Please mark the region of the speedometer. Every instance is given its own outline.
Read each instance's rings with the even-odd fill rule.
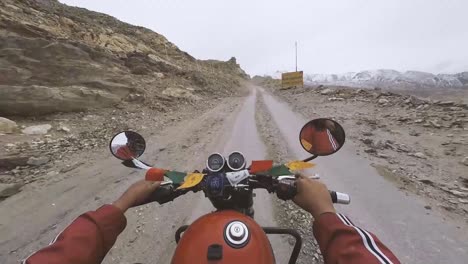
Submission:
[[[246,163],[244,155],[240,152],[236,151],[230,154],[227,161],[228,167],[234,171],[240,170],[244,168]]]
[[[225,161],[224,157],[220,154],[218,153],[214,153],[209,156],[207,162],[207,169],[213,172],[217,172],[221,170],[224,166],[225,165]]]

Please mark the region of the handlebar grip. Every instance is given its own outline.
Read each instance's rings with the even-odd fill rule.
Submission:
[[[330,193],[331,198],[333,203],[342,204],[350,204],[351,200],[349,195],[348,194],[334,191],[329,191]]]
[[[150,200],[151,198],[151,201],[155,201],[159,203],[159,204],[163,204],[173,200],[175,198],[173,194],[173,190],[171,188],[162,186],[158,188],[151,194]]]

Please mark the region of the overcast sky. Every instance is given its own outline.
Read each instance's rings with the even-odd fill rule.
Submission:
[[[387,69],[428,71],[435,73],[450,73],[468,70],[468,0],[293,0],[283,1],[267,0],[263,1],[247,0],[226,1],[208,0],[59,0],[64,3],[108,14],[129,23],[149,28],[165,36],[183,50],[200,59],[215,59],[226,60],[233,56],[249,74],[260,74],[269,73],[279,70],[294,70],[294,41],[299,41],[299,69],[309,73],[339,73],[383,68]]]

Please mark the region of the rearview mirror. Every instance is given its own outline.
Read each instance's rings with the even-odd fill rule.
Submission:
[[[131,160],[140,157],[144,152],[146,147],[146,143],[143,137],[139,134],[135,132],[131,131],[124,131],[115,135],[112,139],[109,146],[112,154],[117,158],[123,160]]]
[[[340,124],[330,119],[321,118],[319,119],[315,119],[311,121],[304,125],[300,132],[300,142],[303,148],[308,152],[314,155],[319,156],[323,156],[330,155],[338,151],[343,145],[345,141],[345,134],[344,130]]]

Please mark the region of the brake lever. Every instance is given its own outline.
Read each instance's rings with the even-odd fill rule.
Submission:
[[[173,182],[169,180],[168,181],[164,181],[160,183],[160,186],[165,186],[173,184]]]
[[[278,175],[277,180],[281,181],[282,180],[294,180],[297,178],[293,175],[282,175],[284,176],[279,176]]]
[[[285,175],[281,176],[278,176],[277,179],[280,180],[295,180],[296,178],[295,176],[291,175]],[[319,174],[315,174],[312,176],[307,177],[310,179],[320,179],[320,175]]]

